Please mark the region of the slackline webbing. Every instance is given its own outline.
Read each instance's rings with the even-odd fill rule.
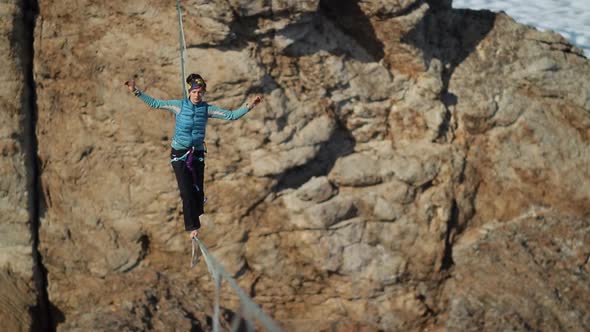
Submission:
[[[213,278],[215,286],[215,304],[213,326],[213,332],[219,332],[219,302],[222,280],[224,278],[237,294],[241,302],[242,315],[244,319],[251,320],[256,319],[263,326],[266,331],[274,332],[280,330],[277,324],[268,316],[260,308],[239,286],[233,277],[227,273],[217,261],[208,251],[202,242],[196,236],[192,240],[192,252],[191,267],[195,266],[197,260],[198,251],[195,246],[198,246],[207,265],[209,271]],[[232,324],[232,331],[236,331],[233,327],[239,326],[239,316],[236,315]],[[247,323],[248,330],[252,327]]]

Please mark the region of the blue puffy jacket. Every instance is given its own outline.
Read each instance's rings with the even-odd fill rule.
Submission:
[[[213,105],[210,105],[203,101],[193,105],[188,98],[180,100],[162,100],[156,99],[136,89],[135,93],[139,98],[152,108],[163,109],[167,110],[176,115],[176,123],[171,145],[175,149],[187,149],[194,146],[196,150],[204,150],[204,144],[207,120],[209,118],[214,118],[226,120],[235,120],[240,118],[246,114],[249,110],[245,105],[233,111],[225,110]]]

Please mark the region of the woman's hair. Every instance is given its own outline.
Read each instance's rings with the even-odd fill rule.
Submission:
[[[187,84],[189,89],[190,90],[193,85],[202,85],[204,90],[206,90],[206,83],[202,76],[198,74],[191,73],[191,74],[187,76],[186,81]]]

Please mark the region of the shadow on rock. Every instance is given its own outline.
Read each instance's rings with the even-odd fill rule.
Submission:
[[[366,62],[377,62],[384,57],[384,45],[377,37],[374,29],[369,19],[361,9],[358,0],[349,1],[331,0],[322,0],[320,3],[320,10],[323,15],[329,19],[346,34],[354,39],[360,45],[373,57]],[[362,61],[364,59],[358,59]]]
[[[33,320],[33,324],[30,331],[48,332],[47,331],[57,331],[57,326],[65,321],[65,316],[63,312],[57,307],[53,303],[49,302],[49,308],[48,313],[44,313],[39,305],[34,307],[30,308],[30,313],[32,317],[36,317]],[[45,315],[49,315],[48,317],[44,317]]]
[[[496,18],[496,14],[490,11],[480,11],[457,9],[449,9],[432,6],[430,10],[416,26],[402,38],[402,42],[409,44],[421,50],[428,68],[432,59],[439,59],[443,65],[443,92],[447,92],[449,82],[455,69],[459,65],[470,55],[493,28]],[[443,100],[447,105],[457,103],[456,96],[443,96]]]
[[[277,185],[273,188],[272,192],[280,192],[289,188],[298,188],[309,181],[313,177],[318,177],[327,175],[333,167],[335,163],[339,158],[347,155],[353,152],[356,144],[356,140],[348,130],[341,125],[332,135],[329,140],[321,144],[320,149],[315,158],[311,161],[301,166],[290,169],[281,175]]]
[[[221,49],[236,49],[240,50],[246,48],[250,42],[259,43],[265,39],[270,38],[276,41],[276,35],[280,39],[288,40],[289,46],[279,47],[280,52],[288,56],[298,57],[315,54],[322,51],[339,56],[344,55],[364,63],[377,62],[384,58],[384,45],[377,35],[370,20],[360,7],[358,0],[337,1],[333,0],[320,0],[318,11],[303,13],[294,19],[290,11],[275,12],[271,15],[273,20],[289,19],[290,23],[285,27],[278,30],[271,29],[261,33],[259,23],[259,16],[243,16],[237,15],[229,28],[231,32],[217,47]],[[188,48],[208,47],[212,45],[188,45]]]

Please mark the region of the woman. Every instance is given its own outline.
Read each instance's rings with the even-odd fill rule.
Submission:
[[[252,103],[243,106],[234,111],[228,111],[204,102],[203,98],[206,92],[206,84],[203,78],[197,74],[191,74],[186,79],[188,87],[188,98],[180,100],[161,100],[152,98],[139,90],[133,79],[124,83],[129,90],[152,108],[165,109],[175,114],[176,120],[174,134],[171,144],[171,163],[175,173],[183,206],[185,230],[190,232],[190,238],[197,236],[200,225],[199,217],[203,214],[203,206],[205,198],[203,190],[204,166],[205,155],[206,151],[204,142],[206,129],[207,119],[212,118],[227,120],[235,120],[240,118],[260,103],[263,98],[256,96]]]

